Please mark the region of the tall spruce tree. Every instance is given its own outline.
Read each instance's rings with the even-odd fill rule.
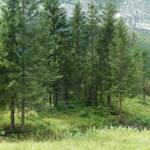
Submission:
[[[142,55],[142,91],[143,99],[143,103],[146,103],[146,97],[149,87],[150,72],[149,65],[150,67],[150,59],[149,54],[147,50],[143,50]]]
[[[120,19],[117,23],[113,38],[112,42],[110,46],[110,53],[111,69],[112,80],[113,82],[112,86],[112,90],[115,94],[115,95],[119,101],[120,112],[121,114],[122,108],[122,102],[124,98],[127,94],[129,86],[128,88],[128,86],[129,78],[128,78],[130,66],[129,61],[130,58],[129,53],[129,40],[126,27],[123,21],[121,20]]]
[[[3,5],[1,8],[2,21],[1,28],[1,59],[3,63],[0,74],[2,78],[1,79],[1,96],[3,101],[5,101],[5,104],[8,104],[11,112],[10,115],[10,128],[12,132],[14,131],[15,127],[15,110],[19,88],[19,80],[20,68],[18,64],[19,62],[19,57],[17,43],[18,23],[18,17],[19,1],[17,0],[5,0],[3,1]]]
[[[80,2],[77,2],[73,11],[73,15],[71,19],[72,37],[72,45],[74,56],[74,81],[73,79],[74,89],[75,95],[78,100],[81,98],[81,85],[83,81],[83,77],[85,60],[87,44],[86,41],[86,22],[84,12],[83,12],[81,7],[82,7]]]
[[[142,55],[142,50],[139,45],[137,38],[137,36],[134,32],[132,36],[130,39],[130,45],[132,45],[128,48],[130,48],[130,68],[129,75],[130,81],[128,85],[129,95],[130,97],[134,97],[141,94],[142,92],[142,76],[143,72],[142,70],[143,66]]]
[[[98,11],[95,5],[91,2],[88,7],[87,21],[88,37],[89,38],[88,41],[89,45],[88,43],[88,62],[87,62],[90,67],[90,69],[88,66],[88,73],[90,70],[89,77],[88,89],[88,94],[89,94],[87,98],[89,104],[92,104],[97,105],[97,82],[96,65],[98,60],[97,59],[96,42],[98,35],[98,27],[100,19],[99,18]]]
[[[30,59],[33,59],[32,52],[34,46],[34,42],[33,40],[36,34],[36,27],[34,27],[34,26],[36,22],[36,17],[38,13],[37,11],[38,5],[39,2],[34,0],[20,0],[19,3],[19,7],[18,22],[19,22],[18,26],[17,43],[19,51],[19,65],[21,69],[20,76],[20,90],[21,108],[21,127],[23,128],[25,124],[25,108],[27,99],[29,99],[29,95],[33,92],[30,91],[32,79],[31,81],[32,76],[31,72],[32,68],[33,64],[32,66],[33,61]]]
[[[71,49],[71,42],[70,44],[71,36],[71,32],[68,24],[65,23],[64,25],[64,29],[63,29],[58,32],[61,32],[61,52],[62,50],[61,55],[61,63],[60,61],[61,65],[60,70],[62,77],[62,93],[65,104],[65,107],[68,107],[69,105],[70,90],[72,83],[71,85],[72,79],[72,75],[73,71],[72,67],[73,63],[72,59],[73,57]]]
[[[51,102],[51,96],[53,92],[53,103],[56,108],[58,106],[59,92],[60,85],[62,77],[61,70],[62,49],[62,47],[64,43],[62,42],[63,38],[62,35],[62,31],[65,27],[66,19],[66,15],[64,9],[60,7],[60,4],[58,0],[45,0],[44,3],[44,18],[45,16],[44,23],[44,29],[46,34],[44,36],[46,41],[44,42],[46,46],[46,48],[44,45],[45,52],[45,56],[46,62],[45,62],[47,67],[48,73],[46,70],[45,75],[46,79],[48,82],[47,84],[46,82],[47,89],[49,92],[49,98]]]
[[[111,98],[111,70],[110,65],[111,63],[109,59],[109,55],[110,51],[109,47],[111,43],[113,38],[113,34],[115,29],[115,21],[116,21],[115,17],[116,11],[115,7],[110,0],[106,5],[106,6],[103,12],[102,19],[102,26],[99,38],[97,44],[97,50],[99,57],[99,71],[100,69],[99,78],[99,83],[101,94],[101,101],[103,101],[103,98],[106,94],[107,96],[107,105],[110,106],[111,106],[112,101]]]

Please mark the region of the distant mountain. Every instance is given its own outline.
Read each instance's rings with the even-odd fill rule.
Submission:
[[[150,0],[113,0],[113,1],[116,5],[118,8],[118,15],[123,17],[128,26],[132,27],[133,29],[140,30],[145,30],[150,31]],[[65,7],[69,15],[71,15],[74,5],[77,1],[78,0],[60,0],[61,3],[63,7]],[[87,10],[87,6],[90,1],[91,0],[80,0],[83,6],[83,8],[85,11]],[[94,3],[99,7],[101,6],[99,5],[105,5],[103,4],[107,1],[105,0],[93,0]]]
[[[126,0],[123,2],[122,3],[119,9],[119,10],[121,14],[128,24],[132,26],[134,28],[138,30],[146,30],[150,31],[150,0]]]

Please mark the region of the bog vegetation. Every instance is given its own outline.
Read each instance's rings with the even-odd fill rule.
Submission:
[[[71,16],[67,16],[66,9],[62,8],[58,0],[4,0],[0,4],[0,115],[0,130],[1,140],[10,141],[21,139],[25,140],[29,139],[38,140],[61,139],[75,135],[75,137],[65,141],[50,144],[43,143],[41,147],[47,149],[52,146],[56,148],[65,144],[64,150],[70,145],[78,145],[81,150],[85,144],[89,144],[86,149],[90,149],[93,144],[93,147],[99,138],[98,145],[103,145],[102,149],[109,147],[116,150],[114,142],[122,140],[121,149],[134,149],[139,148],[140,143],[144,144],[140,149],[148,149],[147,145],[149,145],[147,140],[150,136],[148,130],[141,133],[138,130],[121,128],[117,129],[109,129],[97,130],[98,128],[116,126],[125,126],[139,129],[150,128],[149,110],[150,80],[150,55],[147,49],[141,46],[136,33],[126,26],[122,18],[116,18],[117,9],[110,1],[100,10],[93,3],[89,3],[87,11],[84,11],[80,2],[76,3]],[[21,149],[20,146],[13,148],[13,144],[6,145],[5,143],[0,146],[1,149]],[[130,138],[138,144],[131,143],[131,147],[127,147],[125,143],[131,142],[126,136],[127,132]],[[26,147],[32,148],[31,144],[21,143]],[[89,140],[90,136],[93,140],[91,144],[85,142]],[[109,137],[105,144],[104,136]],[[40,149],[40,143],[35,149]],[[78,135],[88,132],[80,137]],[[108,144],[111,139],[115,140]],[[83,145],[79,142],[83,140]],[[117,139],[113,139],[114,135]],[[98,150],[98,147],[93,148]]]

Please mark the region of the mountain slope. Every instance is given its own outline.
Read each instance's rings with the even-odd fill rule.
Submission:
[[[138,30],[150,30],[150,1],[148,0],[125,0],[120,6],[119,11],[128,24],[132,26],[134,28]]]
[[[148,0],[113,0],[113,1],[116,5],[118,8],[118,12],[119,16],[121,15],[124,19],[127,24],[131,27],[137,30],[146,30],[150,31],[150,1]],[[73,10],[74,4],[78,1],[76,0],[60,0],[61,3],[63,7],[65,7],[69,15],[72,13],[72,8]],[[83,8],[86,12],[87,9],[87,6],[90,1],[91,0],[81,0],[82,6],[83,4]],[[93,0],[94,3],[99,7],[100,5],[104,5],[105,1],[103,0]]]

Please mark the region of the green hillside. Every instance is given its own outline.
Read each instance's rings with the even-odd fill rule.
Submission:
[[[145,104],[141,103],[141,99],[129,99],[124,102],[124,108],[123,113],[121,119],[117,114],[117,109],[110,110],[109,108],[103,107],[91,108],[93,107],[86,108],[81,106],[76,109],[63,110],[59,111],[49,108],[45,106],[38,110],[37,106],[35,111],[29,112],[27,118],[27,128],[24,135],[19,134],[9,136],[9,133],[5,138],[5,139],[1,136],[0,150],[44,150],[42,149],[49,150],[57,150],[76,149],[81,150],[85,149],[89,150],[93,149],[98,150],[100,149],[105,150],[113,150],[111,149],[120,150],[124,150],[126,149],[131,150],[136,149],[145,150],[149,150],[150,142],[149,144],[150,132],[145,128],[149,129],[150,125],[150,107],[150,103]],[[7,114],[0,118],[1,126],[1,134],[4,134],[4,130],[2,131],[3,126],[7,126],[9,123],[9,118]],[[14,141],[18,143],[7,143],[7,141]],[[44,142],[36,142],[40,140],[41,141],[46,141]],[[27,138],[30,137],[30,139]]]
[[[116,126],[122,126],[140,129],[140,130],[145,128],[150,129],[150,113],[148,113],[150,110],[149,104],[150,105],[149,98],[147,104],[143,104],[140,99],[127,99],[123,105],[123,112],[121,116],[118,116],[119,110],[114,106],[113,110],[103,106],[95,107],[86,107],[78,106],[78,108],[74,108],[66,110],[62,108],[58,110],[50,109],[49,106],[45,105],[39,108],[35,106],[34,110],[28,112],[27,115],[26,125],[26,129],[23,134],[17,129],[15,135],[9,135],[7,128],[9,125],[9,114],[7,113],[3,114],[0,118],[0,133],[6,137],[1,136],[1,140],[21,140],[25,140],[29,137],[34,140],[43,140],[41,139],[48,140],[56,140],[61,139],[80,134],[83,134],[90,129],[95,128],[100,129],[104,127]],[[19,127],[19,120],[16,121]],[[19,113],[17,118],[19,119]]]

